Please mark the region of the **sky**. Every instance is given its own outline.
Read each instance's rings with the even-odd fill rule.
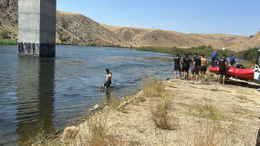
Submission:
[[[218,34],[227,34],[248,36],[256,34],[260,31],[260,0],[72,0],[57,0],[57,9],[61,11],[71,12],[83,14],[96,22],[112,26],[127,27],[132,27],[176,31],[186,33]]]

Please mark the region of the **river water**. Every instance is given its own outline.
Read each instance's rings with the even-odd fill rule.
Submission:
[[[46,133],[61,130],[66,126],[70,125],[82,117],[83,113],[94,105],[103,101],[109,96],[123,97],[127,94],[131,94],[140,89],[140,81],[147,76],[156,76],[161,79],[173,77],[171,57],[161,53],[134,51],[125,49],[96,47],[74,46],[56,46],[56,58],[42,58],[26,56],[17,56],[17,46],[0,46],[0,144],[15,144],[19,141],[23,142],[34,136],[38,132],[44,129]],[[112,80],[112,84],[109,90],[105,92],[102,86],[105,81],[105,68],[109,68],[113,74]]]

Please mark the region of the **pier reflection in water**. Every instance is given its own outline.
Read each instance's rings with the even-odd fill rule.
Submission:
[[[54,130],[52,128],[52,123],[54,108],[54,78],[55,62],[54,58],[42,58],[26,56],[19,57],[19,67],[17,87],[17,98],[18,96],[17,105],[17,121],[18,121],[17,125],[16,134],[20,137],[19,141],[23,142],[27,141],[30,137],[35,137],[36,133],[44,129],[45,133],[49,133]]]

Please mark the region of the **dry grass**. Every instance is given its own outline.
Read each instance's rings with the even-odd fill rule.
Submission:
[[[239,63],[241,64],[246,68],[254,68],[255,66],[255,62],[243,62]]]
[[[185,130],[185,135],[178,135],[178,141],[179,145],[184,145],[205,146],[220,146],[225,145],[229,146],[240,145],[253,145],[255,144],[254,137],[249,136],[253,132],[246,127],[242,125],[235,119],[225,122],[224,121],[214,120],[207,118],[200,118],[195,121],[190,121],[188,125],[187,126],[191,128],[188,128],[186,132]],[[240,133],[243,132],[243,134]]]
[[[254,141],[251,140],[255,139],[249,136],[252,132],[242,123],[238,120],[240,117],[240,113],[227,118],[223,115],[222,111],[219,110],[216,105],[213,104],[211,99],[204,98],[205,105],[199,107],[199,105],[193,105],[191,110],[198,110],[200,116],[198,117],[196,116],[192,119],[196,119],[196,121],[188,122],[191,128],[186,131],[185,139],[179,138],[180,145],[185,144],[185,145],[204,146],[229,145],[236,145],[242,141],[244,145],[254,145]],[[234,110],[240,111],[244,108],[238,107],[239,108]],[[245,110],[246,115],[247,114]],[[195,115],[191,114],[193,116]]]
[[[127,101],[125,100],[127,99],[125,99],[118,97],[113,96],[112,95],[111,100],[109,104],[109,107],[114,110],[117,111],[124,112],[125,111],[125,107],[127,104],[126,102],[123,106],[122,104]]]
[[[211,119],[216,120],[218,119],[220,115],[218,110],[216,106],[214,105],[213,104],[211,99],[207,100],[209,99],[204,98],[205,103],[206,104],[202,106],[199,110],[200,115],[203,117]]]
[[[177,119],[173,114],[171,111],[174,111],[172,110],[173,106],[172,101],[173,101],[173,97],[166,95],[165,95],[161,97],[154,108],[151,109],[151,111],[153,118],[154,123],[155,121],[155,126],[159,128],[164,129],[173,130],[177,124],[176,119]]]
[[[152,97],[159,96],[161,95],[165,88],[164,84],[162,82],[158,82],[160,81],[155,77],[149,77],[145,78],[142,82],[141,85],[144,95],[144,96],[148,97]]]
[[[109,134],[109,132],[107,124],[107,115],[102,115],[97,116],[91,116],[87,121],[88,129],[89,127],[90,136],[87,142],[88,145],[93,146],[97,146],[116,145],[117,143],[116,138],[112,135]]]
[[[175,118],[171,113],[173,97],[166,94],[162,94],[165,89],[165,85],[161,82],[155,77],[148,77],[143,80],[142,84],[141,84],[144,96],[146,97],[152,98],[156,100],[156,104],[151,109],[152,118],[155,123],[155,126],[162,129],[174,129],[175,125]],[[142,101],[144,101],[144,97],[142,97],[137,101],[138,103]]]
[[[196,146],[211,146],[218,145],[219,143],[219,137],[217,137],[217,125],[214,120],[212,123],[212,121],[206,120],[206,123],[204,123],[201,121],[200,120],[199,130],[197,127],[196,129],[193,140],[193,144]]]
[[[139,105],[139,103],[147,101],[145,100],[147,99],[143,96],[140,96],[140,97],[134,100],[133,99],[131,103],[134,105]]]

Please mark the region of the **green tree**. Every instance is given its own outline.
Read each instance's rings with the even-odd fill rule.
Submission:
[[[3,30],[5,31],[1,31],[0,34],[0,38],[3,39],[9,39],[8,32],[9,31]]]

